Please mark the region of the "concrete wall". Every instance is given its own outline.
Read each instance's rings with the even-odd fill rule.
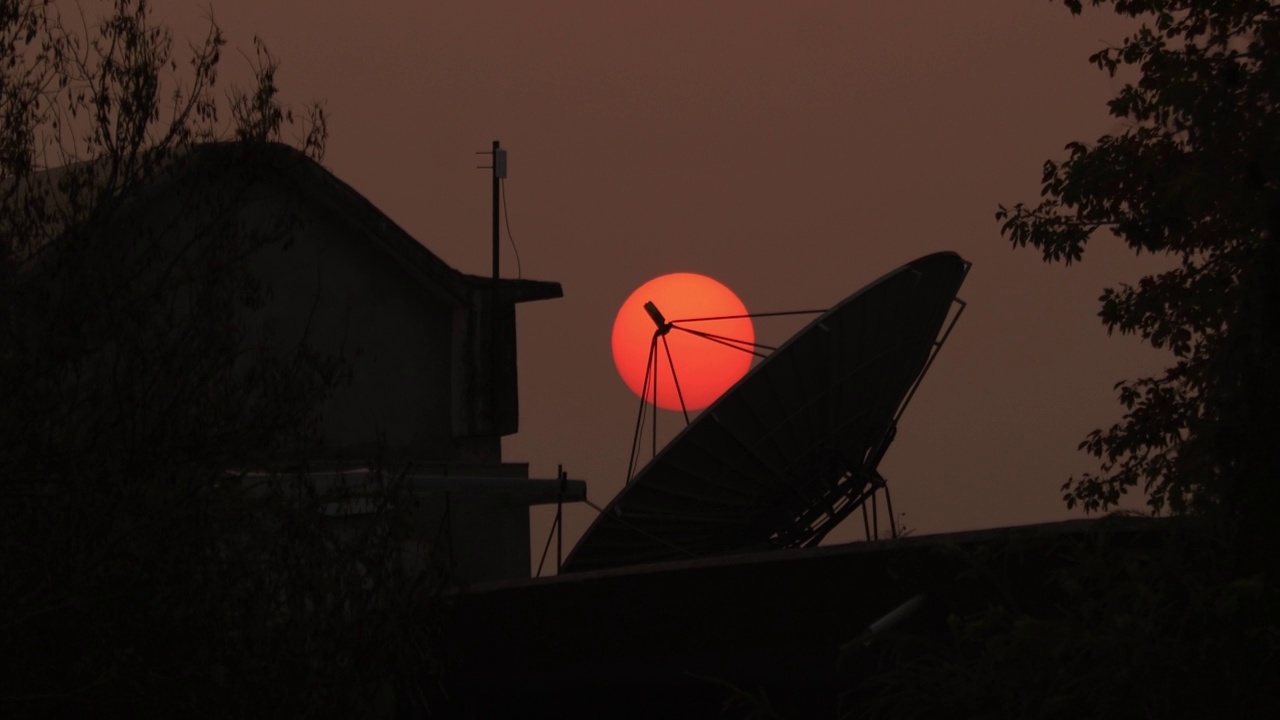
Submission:
[[[289,359],[303,342],[323,355],[340,355],[350,362],[350,377],[321,405],[321,446],[307,454],[317,466],[353,467],[379,462],[388,469],[412,465],[445,478],[467,475],[517,480],[527,478],[527,466],[501,464],[499,435],[515,431],[517,418],[514,295],[499,302],[493,325],[492,286],[463,278],[419,247],[362,198],[304,159],[287,155],[256,164],[257,155],[226,149],[207,164],[197,164],[130,201],[130,222],[121,227],[122,236],[154,238],[161,253],[153,271],[199,271],[240,252],[243,235],[256,233],[272,239],[243,256],[243,262],[268,291],[262,304],[245,317],[247,341]],[[463,585],[529,576],[529,505],[537,500],[510,489],[499,491],[462,484],[447,491],[418,493],[416,526],[421,541],[448,547]],[[496,326],[499,341],[496,354],[491,339]]]
[[[452,344],[455,309],[438,296],[433,296],[379,247],[350,235],[350,230],[322,206],[309,202],[300,207],[300,227],[290,248],[272,247],[258,252],[252,266],[271,289],[272,297],[261,318],[270,343],[280,352],[290,352],[304,338],[322,352],[342,353],[353,363],[350,383],[340,388],[323,406],[321,457],[372,460],[382,437],[388,457],[450,458],[455,456],[452,422]],[[279,208],[265,198],[260,206],[246,209],[247,220],[266,219]]]
[[[419,529],[421,540],[439,553],[446,556],[454,574],[454,584],[464,587],[486,582],[529,578],[530,569],[529,506],[502,493],[455,491],[441,491],[424,494],[415,499],[418,504],[413,525]]]
[[[528,479],[528,465],[516,463],[486,464],[446,463],[423,463],[396,477],[401,483],[397,504],[409,512],[413,536],[406,546],[406,559],[449,572],[450,583],[463,589],[490,582],[527,579],[530,575],[529,509],[530,505],[581,501],[585,496],[585,483],[579,480]],[[315,488],[322,493],[344,488],[355,498],[368,492],[369,472],[363,468],[314,472],[311,476]],[[329,514],[336,526],[358,529],[367,520],[372,504],[359,500],[345,504],[331,504]]]
[[[384,460],[413,459],[500,462],[500,437],[518,430],[514,297],[500,299],[494,320],[489,284],[464,278],[425,250],[360,196],[305,158],[276,149],[241,160],[228,148],[226,157],[217,154],[139,202],[149,225],[156,226],[176,246],[189,242],[193,229],[209,227],[211,216],[227,215],[251,232],[256,231],[276,239],[248,257],[249,267],[271,292],[265,304],[249,320],[250,339],[288,357],[304,339],[321,354],[340,354],[351,362],[351,378],[324,404],[321,431],[326,441],[313,456],[317,459],[367,462],[382,448]],[[491,333],[496,329],[498,341],[495,351]]]

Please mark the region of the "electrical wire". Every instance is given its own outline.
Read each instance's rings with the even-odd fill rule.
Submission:
[[[805,310],[773,312],[751,313],[711,317],[680,319],[671,320],[670,323],[685,322],[700,322],[732,319],[751,318],[786,316],[808,314],[823,314],[829,310],[821,309],[819,310]]]
[[[731,337],[686,328],[672,323],[670,327],[710,340],[723,341],[747,352],[753,351],[743,345],[751,348],[767,350],[771,352],[776,351],[777,347],[753,341],[746,341]],[[754,353],[762,357],[759,353]]]
[[[709,334],[676,325],[672,328],[710,341],[763,359],[769,356],[765,354],[742,346],[748,344],[747,342],[730,338]],[[758,347],[769,347],[767,346],[761,346],[754,343],[749,344]]]
[[[505,189],[505,178],[501,178],[500,183],[503,211],[503,217],[506,228],[509,241],[516,259],[517,267],[517,279],[522,279],[522,270],[520,258],[518,250],[511,232],[509,221],[509,210],[507,204]]]

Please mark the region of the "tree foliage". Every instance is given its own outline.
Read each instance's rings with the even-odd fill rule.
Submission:
[[[297,115],[277,99],[276,62],[259,40],[248,86],[223,91],[218,74],[226,39],[214,23],[182,67],[169,30],[152,22],[145,0],[120,0],[88,9],[44,0],[0,0],[0,539],[0,714],[175,716],[341,715],[366,712],[398,677],[420,682],[430,670],[431,577],[403,561],[404,527],[394,477],[375,473],[364,489],[318,489],[301,474],[280,471],[281,463],[305,470],[305,450],[315,441],[319,405],[350,371],[347,360],[302,343],[282,356],[250,319],[271,292],[249,269],[248,257],[267,246],[287,246],[298,225],[288,201],[272,216],[249,224],[238,210],[266,164],[268,145],[291,131],[305,152],[320,159],[326,138],[323,110],[313,105]],[[360,521],[342,519],[359,501]]]
[[[1095,66],[1115,77],[1131,78],[1108,104],[1124,131],[1066,145],[1066,158],[1044,163],[1040,202],[998,208],[1002,234],[1016,247],[1034,246],[1048,262],[1081,262],[1089,242],[1117,239],[1132,250],[1165,256],[1172,268],[1102,292],[1100,317],[1109,331],[1131,334],[1170,353],[1173,363],[1161,374],[1116,384],[1124,416],[1109,429],[1093,431],[1080,446],[1101,460],[1101,472],[1071,479],[1062,487],[1067,504],[1091,511],[1112,510],[1131,489],[1145,493],[1150,511],[1185,516],[1155,520],[1133,544],[1120,543],[1105,521],[1055,555],[1063,561],[1053,572],[1011,578],[1000,569],[1017,550],[996,548],[972,558],[992,586],[978,594],[988,605],[952,611],[947,637],[897,643],[891,668],[873,681],[872,701],[858,710],[885,717],[1156,717],[1210,715],[1272,717],[1280,703],[1273,681],[1280,656],[1279,537],[1273,515],[1280,502],[1280,427],[1277,423],[1280,311],[1280,91],[1280,4],[1266,0],[1090,0],[1137,21],[1134,33],[1089,58]],[[1016,582],[1033,598],[1029,603],[1003,590]],[[1083,0],[1064,0],[1073,14],[1085,11]]]
[[[1166,524],[1135,543],[1103,534],[1060,541],[1053,560],[1062,563],[1033,583],[1027,578],[1011,582],[1006,569],[1019,550],[1013,544],[953,552],[969,566],[962,575],[975,591],[990,599],[989,608],[952,613],[942,637],[899,636],[885,652],[891,669],[871,679],[858,678],[863,697],[844,717],[927,718],[1063,718],[1272,717],[1278,705],[1274,684],[1280,628],[1276,625],[1278,593],[1258,575],[1239,575],[1203,541],[1203,534]]]
[[[1141,21],[1141,27],[1117,46],[1098,51],[1089,61],[1112,76],[1137,74],[1109,103],[1111,115],[1125,122],[1124,132],[1066,145],[1067,158],[1044,163],[1040,203],[998,208],[1001,231],[1015,247],[1034,246],[1048,262],[1079,262],[1089,241],[1108,233],[1136,252],[1156,253],[1177,260],[1173,269],[1104,291],[1099,315],[1109,331],[1133,334],[1173,355],[1174,362],[1163,374],[1116,384],[1125,413],[1119,424],[1091,433],[1080,447],[1102,460],[1102,472],[1071,479],[1063,487],[1066,503],[1093,511],[1111,509],[1133,487],[1144,491],[1152,511],[1188,512],[1227,507],[1235,513],[1274,495],[1275,452],[1276,426],[1271,408],[1278,397],[1274,377],[1277,360],[1277,298],[1273,280],[1280,270],[1280,6],[1271,0],[1092,0]],[[1083,11],[1080,0],[1066,1],[1073,14]]]

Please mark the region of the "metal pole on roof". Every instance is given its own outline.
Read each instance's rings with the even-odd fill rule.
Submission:
[[[563,562],[562,556],[563,538],[563,522],[562,517],[563,501],[567,486],[567,474],[560,465],[557,472],[559,483],[559,496],[557,502],[557,509],[555,521],[555,528],[557,535],[557,575],[560,574]]]
[[[505,151],[500,150],[500,141],[494,140],[492,144],[493,161],[492,186],[492,287],[490,312],[491,320],[490,338],[491,350],[491,381],[490,385],[491,399],[491,410],[493,418],[493,430],[497,435],[500,416],[498,404],[500,399],[498,378],[499,374],[498,365],[498,311],[500,264],[499,258],[500,246],[500,195],[502,178],[505,177]]]
[[[492,143],[493,162],[492,185],[492,276],[494,283],[494,296],[496,301],[497,291],[497,284],[500,272],[499,262],[500,238],[500,188],[501,179],[505,177],[505,151],[500,150],[500,142],[496,140]]]
[[[500,147],[500,141],[494,140],[491,151],[477,151],[476,154],[490,154],[492,158],[491,165],[478,167],[492,170],[492,271],[490,313],[490,340],[491,352],[489,376],[490,400],[490,414],[494,432],[497,432],[499,416],[498,405],[500,395],[498,391],[498,313],[500,262],[500,217],[501,183],[507,176],[506,151]]]

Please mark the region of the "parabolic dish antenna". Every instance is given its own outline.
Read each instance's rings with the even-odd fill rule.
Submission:
[[[885,275],[818,317],[755,367],[668,443],[605,508],[567,557],[560,572],[573,572],[815,544],[884,483],[876,469],[895,433],[897,419],[959,314],[944,328],[956,297],[970,265],[957,254],[947,252],[925,256]]]

